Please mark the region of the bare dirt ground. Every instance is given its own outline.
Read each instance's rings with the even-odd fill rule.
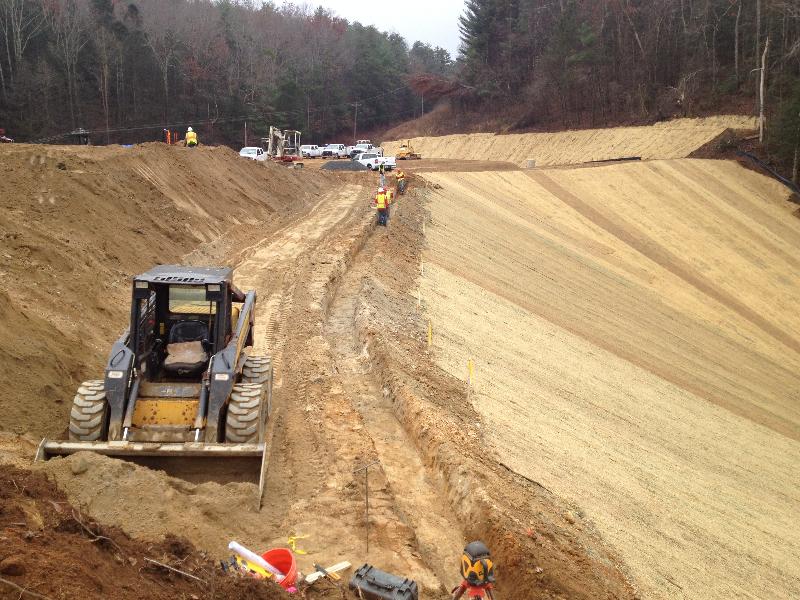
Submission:
[[[172,600],[176,598],[219,600],[230,598],[264,600],[289,597],[278,585],[226,577],[218,570],[212,557],[197,551],[183,539],[170,536],[155,544],[134,540],[118,529],[100,525],[68,501],[62,491],[41,474],[5,465],[0,465],[0,591],[0,598],[11,600],[23,598],[100,598],[112,600],[143,598],[155,600]],[[148,559],[176,568],[201,580],[195,580],[148,561]]]
[[[793,524],[800,509],[797,467],[800,462],[799,359],[797,274],[800,227],[783,186],[731,162],[677,160],[577,169],[539,170],[526,172],[425,174],[430,211],[420,291],[434,334],[434,357],[447,372],[465,381],[468,360],[475,360],[473,407],[486,419],[487,435],[504,464],[574,504],[620,554],[642,598],[794,598],[800,595],[800,531]]]
[[[550,133],[509,134],[499,135],[487,133],[447,135],[436,137],[411,138],[414,149],[426,159],[488,160],[509,162],[525,167],[528,160],[534,160],[537,166],[571,165],[594,161],[601,161],[640,156],[643,160],[683,158],[718,136],[726,129],[754,129],[755,121],[752,117],[720,116],[697,119],[679,119],[650,126],[579,130]],[[395,155],[401,141],[383,142],[386,155]]]
[[[74,205],[68,230],[85,251],[26,263],[16,253],[3,265],[16,281],[14,319],[28,319],[41,304],[40,329],[20,327],[17,340],[25,333],[38,354],[16,355],[17,343],[4,345],[3,366],[11,374],[4,400],[10,407],[0,435],[1,458],[26,470],[38,437],[63,431],[72,388],[57,381],[66,374],[77,379],[103,363],[107,349],[124,324],[128,277],[151,262],[179,260],[236,264],[237,284],[258,289],[258,346],[274,355],[276,370],[276,434],[262,512],[254,510],[255,485],[211,482],[193,483],[133,464],[95,455],[77,455],[32,467],[54,481],[80,513],[148,544],[159,543],[167,533],[179,533],[211,557],[222,558],[231,538],[257,549],[286,544],[290,534],[309,535],[298,544],[307,554],[297,556],[302,571],[309,572],[312,562],[365,561],[417,580],[425,598],[444,598],[456,581],[461,545],[478,536],[490,542],[500,566],[499,598],[633,598],[632,589],[620,570],[620,561],[588,523],[557,497],[503,467],[486,447],[480,418],[465,401],[462,385],[430,362],[423,343],[424,320],[412,294],[422,247],[423,210],[413,192],[396,207],[391,230],[376,229],[370,199],[375,183],[359,175],[338,175],[278,169],[241,161],[228,151],[208,149],[192,156],[153,144],[127,155],[123,149],[51,149],[68,173],[27,174],[31,150],[10,162],[18,215],[7,225],[14,235],[35,237],[44,249],[62,246],[45,240],[64,220],[53,214],[40,222],[27,217],[51,203],[19,204],[51,176],[60,188],[85,186],[82,169],[102,181]],[[164,206],[162,218],[144,222],[148,231],[167,221],[148,243],[131,246],[142,211],[103,190],[115,184],[151,197],[150,212]],[[75,324],[63,345],[73,344],[87,315],[100,321],[83,356],[53,345],[52,322]],[[30,364],[55,363],[69,360],[63,371],[55,369],[47,379],[64,400],[53,409],[51,397],[20,385],[29,378]],[[46,296],[36,289],[51,264],[76,273],[74,289],[53,281]],[[370,462],[370,550],[365,549],[364,476],[355,470]],[[109,239],[118,242],[120,263],[91,250]],[[228,175],[246,183],[244,191],[213,184]],[[89,305],[78,305],[89,289],[105,301]],[[199,240],[177,233],[215,226]],[[117,276],[112,294],[102,294],[103,277]],[[63,589],[57,598],[104,597],[102,593],[77,595]],[[143,165],[156,172],[156,185],[148,177],[135,175]],[[127,206],[133,216],[114,222],[109,217]],[[325,597],[326,591],[312,591],[308,597]],[[194,221],[193,210],[208,214]],[[34,561],[28,575],[40,573]]]

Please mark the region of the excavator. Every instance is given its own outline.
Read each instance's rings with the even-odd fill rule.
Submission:
[[[253,353],[256,291],[239,291],[232,281],[233,269],[225,267],[158,266],[133,278],[129,327],[111,348],[103,378],[81,383],[73,400],[68,425],[68,440],[41,440],[36,460],[88,451],[136,460],[140,457],[242,459],[249,461],[258,477],[260,507],[271,436],[272,368],[270,357]]]

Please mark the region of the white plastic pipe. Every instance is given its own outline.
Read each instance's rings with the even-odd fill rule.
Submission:
[[[228,548],[243,558],[255,564],[273,574],[280,583],[286,576],[275,567],[269,563],[261,556],[251,551],[235,541],[230,541]]]

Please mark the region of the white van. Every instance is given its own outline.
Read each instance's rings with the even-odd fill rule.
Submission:
[[[302,158],[318,158],[322,156],[322,149],[315,145],[302,145],[300,148],[300,153]]]
[[[262,147],[245,147],[240,150],[239,156],[262,162],[267,160],[267,156]]]

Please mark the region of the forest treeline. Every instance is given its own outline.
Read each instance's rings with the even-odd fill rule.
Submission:
[[[469,0],[460,22],[463,42],[459,81],[452,91],[465,106],[525,106],[515,125],[524,128],[553,122],[572,127],[595,126],[630,120],[656,119],[722,110],[758,112],[762,60],[766,52],[765,88],[769,148],[797,173],[797,150],[800,143],[800,0]]]
[[[352,133],[356,117],[359,129],[373,129],[379,125],[419,116],[422,102],[408,87],[408,76],[420,72],[445,73],[453,63],[447,51],[418,42],[410,46],[402,37],[343,19],[325,10],[245,0],[0,0],[0,127],[19,140],[45,139],[81,127],[93,130],[93,142],[131,142],[157,138],[162,126],[183,128],[190,123],[200,130],[202,140],[240,144],[245,119],[254,138],[272,125],[303,130],[305,140],[319,142],[344,131]]]

